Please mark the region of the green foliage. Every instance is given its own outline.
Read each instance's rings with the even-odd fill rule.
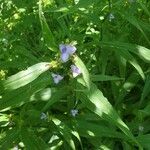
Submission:
[[[22,1],[18,0],[0,0],[0,101],[0,150],[18,149],[35,150],[53,150],[57,149],[72,150],[89,150],[129,150],[131,149],[150,150],[150,118],[149,120],[150,112],[150,41],[150,2],[146,0],[93,0],[26,0]]]
[[[50,68],[50,63],[46,63],[42,62],[43,63],[39,63],[28,68],[27,70],[23,71],[20,72],[10,77],[5,81],[4,85],[5,89],[12,90],[19,88],[26,85],[27,84],[31,82],[35,79],[42,73],[46,71]]]

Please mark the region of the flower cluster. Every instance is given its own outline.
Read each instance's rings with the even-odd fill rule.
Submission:
[[[61,54],[60,59],[61,57],[61,62],[64,63],[66,63],[69,59],[76,51],[77,50],[75,46],[71,45],[64,44],[60,44],[59,47]],[[81,72],[80,67],[79,69],[76,65],[72,64],[70,67],[72,74],[73,78],[74,78],[81,74]],[[59,74],[52,73],[51,75],[55,84],[58,84],[60,81],[64,79],[64,77]],[[78,114],[78,110],[76,109],[71,109],[71,111],[70,112],[73,117],[74,117]],[[39,117],[43,120],[46,120],[47,118],[46,114],[42,113],[41,112],[41,117]]]
[[[75,53],[77,49],[76,48],[76,47],[72,45],[60,44],[59,47],[61,54],[61,61],[64,63],[68,61],[70,57],[71,56]],[[69,66],[71,67],[72,74],[74,78],[81,74],[81,70],[76,66],[74,65]],[[53,80],[55,84],[58,84],[64,77],[59,74],[55,74],[54,73],[50,74],[52,75]]]

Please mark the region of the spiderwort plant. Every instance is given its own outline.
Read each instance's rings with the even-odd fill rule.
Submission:
[[[68,61],[70,56],[71,56],[75,53],[76,49],[76,47],[72,45],[61,44],[60,43],[59,48],[61,52],[61,61],[64,63]]]
[[[64,77],[58,74],[51,73],[53,74],[51,74],[53,79],[53,80],[55,84],[58,84]]]
[[[81,72],[80,68],[76,67],[78,66],[72,65],[71,64],[71,68],[72,74],[74,78],[81,74]]]

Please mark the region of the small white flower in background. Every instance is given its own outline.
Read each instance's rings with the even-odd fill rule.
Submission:
[[[58,74],[51,73],[53,74],[51,74],[53,78],[55,84],[58,84],[64,77]]]
[[[40,116],[41,121],[42,120],[46,120],[47,119],[47,115],[46,114],[42,112]]]
[[[144,127],[140,125],[139,126],[139,131],[143,132],[142,131],[144,130]]]
[[[81,74],[81,70],[76,66],[75,65],[71,65],[71,70],[74,78]]]
[[[78,110],[77,109],[73,109],[70,111],[72,116],[74,117],[78,114]]]
[[[15,146],[15,148],[14,146],[12,150],[18,150],[18,146]]]
[[[108,17],[108,20],[111,22],[114,18],[115,20],[115,17],[111,12]]]
[[[62,62],[67,62],[68,61],[70,56],[74,54],[76,50],[76,47],[72,45],[69,45],[61,44],[60,43],[59,48],[61,52],[61,58]]]

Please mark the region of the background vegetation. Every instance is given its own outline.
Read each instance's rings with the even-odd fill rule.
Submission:
[[[150,82],[150,5],[150,1],[146,0],[38,0],[0,0],[0,103],[0,150],[18,149],[37,150],[49,150],[60,149],[67,150],[71,149],[84,150],[122,150],[150,149]],[[63,43],[68,45],[73,44],[77,49],[67,62],[63,63],[60,58],[61,54],[58,46]],[[74,79],[70,69],[70,64],[74,64],[83,72]],[[53,79],[52,73],[63,75],[63,79],[56,85]]]

